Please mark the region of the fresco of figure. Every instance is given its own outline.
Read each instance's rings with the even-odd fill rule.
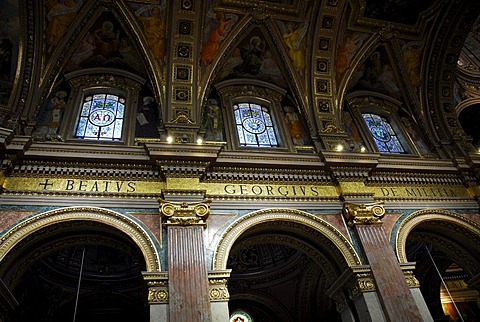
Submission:
[[[295,25],[290,22],[286,24],[287,32],[283,34],[283,38],[286,45],[288,49],[288,54],[295,68],[299,72],[303,72],[306,66],[305,61],[306,57],[306,33],[308,25],[307,23],[302,27],[295,29]]]
[[[65,111],[66,103],[65,99],[68,95],[66,91],[61,90],[56,92],[46,105],[37,122],[37,129],[34,133],[34,135],[42,137],[43,139],[52,140],[61,140],[61,138],[58,134],[58,129],[60,126]]]
[[[294,145],[305,145],[307,142],[307,138],[299,116],[295,111],[293,107],[288,105],[283,107],[285,114],[285,119],[287,126],[287,128],[290,134],[292,141]]]
[[[223,120],[220,107],[218,101],[212,98],[208,100],[206,109],[205,134],[205,140],[214,141],[224,141],[223,130]]]
[[[237,69],[240,73],[245,74],[255,75],[259,74],[262,64],[262,56],[264,49],[264,45],[260,37],[256,36],[252,36],[247,44],[246,43],[240,48],[242,63]]]
[[[145,6],[135,12],[143,24],[146,37],[148,44],[152,52],[154,59],[159,60],[163,60],[165,55],[166,41],[166,26],[162,11],[159,6]],[[145,9],[148,9],[150,15],[143,15]]]
[[[158,138],[159,136],[157,127],[159,119],[158,107],[155,100],[152,96],[144,96],[143,99],[143,104],[139,105],[137,112],[136,120],[135,136],[141,138],[139,137],[148,138]]]
[[[418,44],[411,42],[413,43],[408,43],[404,46],[403,51],[404,58],[407,70],[408,77],[413,88],[416,90],[420,87],[421,83],[420,74],[421,60],[420,62],[421,54],[421,49]]]
[[[56,47],[77,14],[83,3],[83,0],[44,0],[44,3],[48,10],[47,17],[46,40],[48,46],[48,51],[50,51]]]
[[[207,40],[202,49],[201,54],[201,61],[207,65],[211,63],[220,47],[220,45],[223,39],[228,32],[227,26],[233,22],[233,19],[225,19],[225,14],[221,12],[217,12],[215,16],[216,16],[217,25],[211,30]]]
[[[354,34],[348,33],[345,38],[343,45],[338,47],[337,53],[337,57],[335,63],[335,70],[338,75],[344,72],[349,68],[354,54],[363,42],[365,36],[361,34]]]

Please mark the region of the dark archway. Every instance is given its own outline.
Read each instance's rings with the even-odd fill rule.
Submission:
[[[231,298],[229,304],[229,311],[244,310],[250,314],[254,321],[341,321],[341,317],[336,309],[335,302],[325,294],[327,289],[331,286],[337,275],[346,268],[346,263],[338,263],[339,253],[334,244],[311,228],[290,222],[266,222],[252,227],[243,233],[235,242],[229,254],[227,268],[233,269],[228,283],[228,287]]]
[[[479,262],[478,249],[466,249],[468,244],[465,240],[465,235],[459,235],[462,230],[456,229],[455,225],[440,221],[431,220],[417,225],[408,236],[405,248],[407,258],[409,262],[416,262],[415,276],[420,281],[420,289],[431,314],[435,321],[461,321],[459,315],[462,315],[463,321],[478,321],[480,317],[480,309],[476,303],[480,298],[480,294],[477,290],[478,286],[472,286],[472,273],[478,272]]]
[[[13,322],[32,321],[43,321],[56,322],[72,320],[76,310],[76,322],[113,320],[117,322],[128,321],[148,321],[147,289],[142,277],[141,272],[146,270],[146,264],[141,251],[129,236],[114,228],[101,223],[89,221],[68,221],[45,227],[27,236],[14,247],[2,261],[1,276],[20,304],[8,319]],[[76,305],[77,290],[80,279],[79,299]]]

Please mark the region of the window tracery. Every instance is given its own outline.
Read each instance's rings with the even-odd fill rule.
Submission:
[[[242,146],[265,147],[274,147],[278,146],[277,136],[275,132],[275,128],[268,108],[254,103],[241,103],[233,105],[236,126],[240,144]]]
[[[98,140],[117,140],[121,139],[125,112],[125,98],[115,95],[102,93],[100,94],[89,95],[84,98],[77,124],[75,137],[79,138]]]

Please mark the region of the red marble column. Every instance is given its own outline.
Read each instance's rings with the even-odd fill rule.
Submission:
[[[196,202],[192,203],[184,202],[170,202],[159,199],[163,225],[167,230],[168,273],[169,321],[182,322],[210,322],[212,318],[209,291],[209,285],[203,233],[210,210],[210,201]]]
[[[170,321],[189,321],[193,322],[204,321],[211,321],[211,313],[209,297],[208,272],[207,273],[203,239],[203,232],[204,226],[167,226],[168,246],[168,263],[169,285],[169,301]]]
[[[377,292],[388,320],[393,321],[423,321],[421,315],[409,288],[406,282],[398,261],[387,237],[386,233],[382,224],[356,224],[355,228],[370,266],[375,282]]]

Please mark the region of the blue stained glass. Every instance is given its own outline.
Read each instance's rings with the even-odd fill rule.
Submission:
[[[269,139],[267,133],[264,132],[264,133],[258,135],[258,141],[260,145],[270,145]]]
[[[109,99],[107,99],[104,104],[104,108],[106,108],[111,110],[115,110],[117,106],[117,102]]]
[[[101,127],[100,135],[98,136],[101,138],[111,138],[113,136],[114,124],[113,122],[112,124],[107,126]]]
[[[99,100],[101,99],[94,99],[93,102],[93,109],[102,109],[104,105],[104,103],[103,99]]]
[[[118,102],[116,117],[119,118],[123,118],[124,114],[124,112],[125,106],[123,104],[119,103]]]
[[[240,145],[258,147],[269,147],[278,146],[278,144],[273,124],[273,122],[268,109],[257,104],[247,103],[242,103],[233,106],[236,126]]]
[[[125,99],[115,95],[107,94],[94,94],[96,95],[86,97],[82,106],[79,120],[77,124],[76,137],[81,138],[100,140],[108,140],[121,139],[125,112]]]
[[[241,117],[244,118],[251,117],[252,115],[251,111],[247,109],[241,109]]]
[[[81,116],[87,117],[89,113],[91,105],[91,102],[85,102],[83,105],[81,113]]]
[[[88,120],[89,119],[81,117],[83,118],[80,118],[76,134],[78,136],[84,136],[85,132],[85,130],[87,123]]]
[[[273,128],[269,127],[271,128],[267,128],[267,132],[270,140],[270,142],[272,145],[276,145],[278,144],[277,141],[275,133],[273,129]]]
[[[240,112],[239,110],[235,110],[234,114],[235,116],[236,124],[241,124],[241,119]]]
[[[250,146],[254,146],[258,144],[257,141],[257,136],[254,134],[249,133],[245,133],[245,136],[246,144]]]
[[[265,122],[267,126],[272,126],[273,124],[272,120],[269,114],[264,113]]]
[[[117,119],[114,124],[115,124],[115,128],[113,136],[113,138],[118,139],[122,138],[121,137],[123,124],[123,119]]]
[[[245,145],[246,144],[245,140],[244,133],[242,125],[237,125],[237,131],[239,135],[239,140],[241,145]]]
[[[377,147],[380,152],[393,153],[404,153],[405,151],[401,143],[398,138],[398,136],[387,119],[376,114],[366,113],[362,115],[373,137],[375,143]]]
[[[92,124],[93,123],[88,122],[87,125],[86,129],[85,134],[84,136],[90,138],[98,138],[99,132],[99,127]]]

